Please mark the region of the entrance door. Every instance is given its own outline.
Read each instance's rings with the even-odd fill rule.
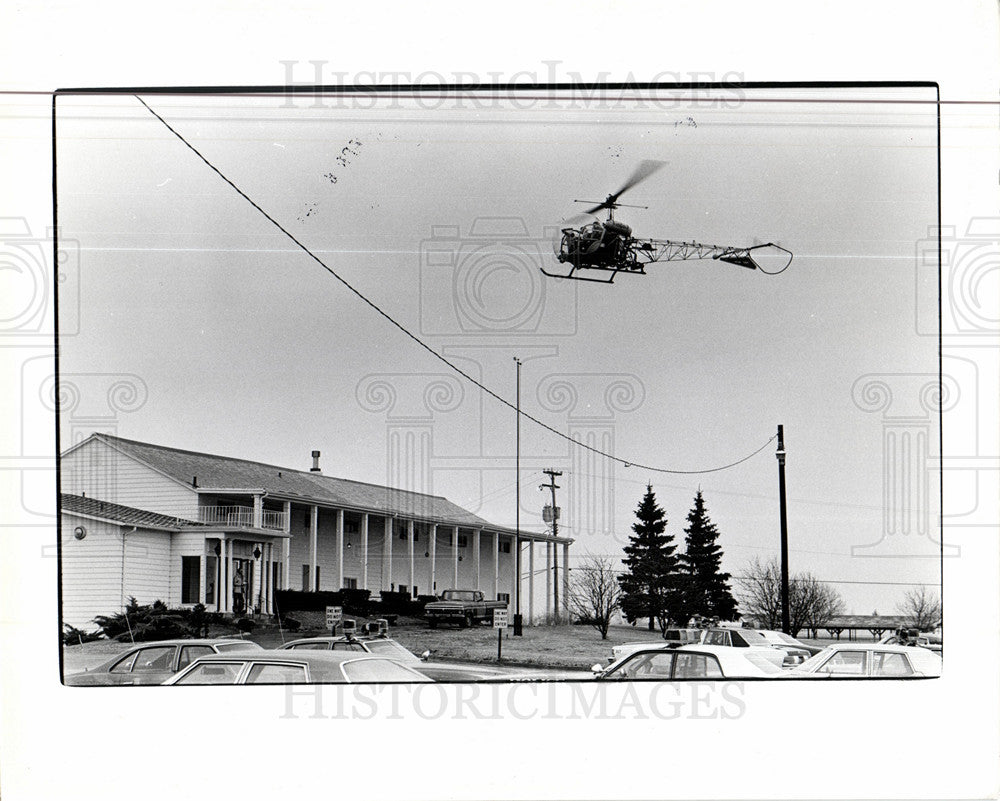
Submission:
[[[248,595],[252,586],[252,560],[246,559],[233,559],[232,599],[232,610],[235,615],[247,615],[249,599]]]

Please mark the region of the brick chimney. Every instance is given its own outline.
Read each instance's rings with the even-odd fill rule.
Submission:
[[[311,453],[313,461],[313,465],[310,472],[315,472],[320,473],[321,469],[319,463],[321,452],[318,450],[313,450]]]

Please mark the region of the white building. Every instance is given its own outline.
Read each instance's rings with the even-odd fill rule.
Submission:
[[[317,451],[312,470],[305,471],[149,444],[95,433],[62,454],[60,466],[61,534],[61,588],[63,623],[89,629],[93,616],[119,612],[131,595],[142,605],[158,599],[173,607],[203,603],[211,611],[231,612],[242,602],[265,613],[272,612],[275,589],[334,590],[350,586],[370,590],[374,599],[382,589],[429,595],[451,587],[483,590],[487,597],[509,600],[512,614],[519,604],[526,623],[548,616],[559,598],[560,616],[565,616],[569,538],[517,531],[492,524],[444,498],[326,476],[319,471]],[[521,580],[517,582],[516,555],[521,550]]]

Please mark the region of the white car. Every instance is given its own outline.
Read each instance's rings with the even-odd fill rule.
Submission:
[[[596,680],[665,681],[746,678],[772,678],[786,672],[763,649],[698,644],[677,647],[671,645],[649,648],[628,654],[605,668],[595,664],[592,669]]]
[[[664,643],[652,640],[624,643],[612,647],[608,662],[611,663],[626,655],[643,649],[665,645],[684,645],[700,643],[705,630],[699,629],[687,628],[685,629],[667,629],[663,636]]]
[[[941,676],[942,660],[937,654],[925,648],[874,643],[868,644],[850,643],[831,645],[796,668],[785,672],[788,677],[811,678],[822,678],[834,676],[844,676],[862,678],[900,678]]]
[[[784,661],[784,667],[800,665],[812,656],[822,651],[822,647],[809,646],[797,640],[790,635],[780,631],[759,629],[757,630],[773,648],[783,650],[786,654]]]

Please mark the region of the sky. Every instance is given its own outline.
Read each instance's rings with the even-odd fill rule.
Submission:
[[[791,572],[807,571],[837,587],[850,612],[892,614],[909,585],[939,582],[936,473],[928,468],[923,496],[899,498],[886,491],[913,460],[889,448],[899,431],[928,438],[931,459],[937,455],[938,417],[917,401],[937,372],[937,341],[925,324],[937,311],[914,254],[937,220],[935,107],[875,100],[929,100],[930,90],[742,90],[713,98],[593,103],[521,99],[489,105],[443,100],[210,97],[145,97],[146,102],[239,188],[348,283],[413,335],[405,335],[301,250],[132,97],[59,99],[58,210],[63,239],[80,245],[80,292],[61,311],[76,316],[60,341],[60,370],[81,388],[81,405],[60,420],[64,446],[101,417],[110,381],[131,380],[139,394],[103,423],[123,437],[305,469],[318,448],[326,474],[435,492],[497,523],[515,525],[515,414],[423,349],[413,336],[514,404],[517,358],[521,359],[521,410],[643,469],[598,458],[522,418],[520,525],[541,531],[543,468],[561,470],[559,497],[576,564],[589,553],[620,558],[639,499],[650,483],[678,541],[696,490],[702,490],[731,574],[778,553],[778,473],[771,436],[784,425]],[[617,189],[644,158],[666,164],[621,200],[646,207],[615,212],[638,236],[739,246],[774,241],[796,254],[790,268],[775,277],[712,261],[659,264],[607,286],[544,279],[537,268],[555,269],[551,233],[582,208],[573,199],[600,200]],[[926,515],[929,531],[901,532],[907,511]],[[395,442],[417,442],[419,451],[400,457]]]

